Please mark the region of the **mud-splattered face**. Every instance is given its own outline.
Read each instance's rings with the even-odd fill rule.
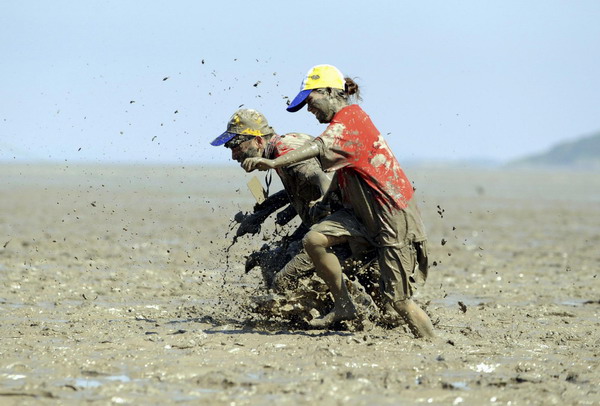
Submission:
[[[309,112],[313,113],[320,123],[329,123],[340,107],[336,99],[327,93],[325,89],[316,89],[310,93],[307,99],[307,108]]]
[[[237,136],[224,145],[231,150],[232,154],[232,159],[235,160],[241,164],[246,158],[257,157],[262,157],[262,150],[260,149],[258,141],[259,137]]]

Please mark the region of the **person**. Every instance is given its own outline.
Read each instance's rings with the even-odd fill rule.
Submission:
[[[291,215],[285,209],[279,213],[276,223],[282,225],[288,222],[297,213],[301,220],[301,225],[290,238],[292,242],[296,239],[300,240],[314,221],[309,212],[310,203],[321,199],[331,182],[331,174],[324,173],[318,160],[314,158],[303,161],[296,164],[276,169],[277,173],[281,180],[287,197],[282,198],[282,193],[277,193],[268,197],[266,202],[260,204],[253,214],[240,219],[240,226],[237,231],[237,236],[258,232],[261,222],[274,212],[289,203],[293,209]],[[262,113],[253,109],[237,109],[229,120],[226,131],[212,141],[210,145],[217,146],[223,145],[231,150],[232,159],[242,164],[247,158],[254,157],[276,158],[284,155],[312,141],[314,137],[300,133],[277,134]],[[301,246],[297,249],[293,244],[290,249],[279,250],[276,256],[269,250],[258,251],[250,256],[246,264],[246,273],[256,265],[261,265],[267,286],[281,292],[291,287],[298,278],[313,272],[314,266],[311,259]]]
[[[343,76],[336,67],[329,65],[317,65],[309,70],[302,83],[301,91],[286,109],[295,113],[305,105],[320,123],[327,123],[328,127],[319,137],[304,146],[276,159],[257,157],[246,159],[242,165],[247,171],[286,167],[308,159],[318,158],[326,171],[336,171],[337,183],[345,205],[365,229],[366,236],[377,248],[381,276],[380,287],[389,307],[394,309],[416,337],[432,337],[434,333],[430,318],[412,299],[413,291],[417,282],[424,282],[427,276],[427,255],[425,230],[414,197],[414,189],[389,147],[367,114],[356,104],[351,104],[352,99],[359,99],[359,86],[351,79]],[[347,240],[348,236],[331,235],[328,230],[337,225],[342,228],[355,225],[348,216],[336,212],[310,229],[303,239],[304,247],[315,264],[318,275],[324,279],[334,297],[334,309],[322,318],[312,320],[315,327],[325,327],[334,322],[356,318],[356,311],[348,295],[338,259],[329,252],[328,248]],[[355,227],[352,236],[360,232],[359,228]]]

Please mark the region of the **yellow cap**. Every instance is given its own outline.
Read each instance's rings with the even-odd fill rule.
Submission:
[[[335,66],[329,65],[316,65],[308,71],[302,83],[301,89],[299,93],[290,104],[287,108],[288,111],[295,112],[301,109],[306,102],[306,99],[312,90],[320,88],[332,88],[344,90],[345,88],[345,80],[343,75]]]
[[[305,90],[329,87],[344,90],[345,81],[343,75],[335,66],[329,65],[317,65],[309,70],[303,82],[302,90]]]

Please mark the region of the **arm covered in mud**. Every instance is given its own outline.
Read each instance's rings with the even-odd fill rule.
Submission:
[[[240,212],[236,214],[235,219],[240,224],[236,232],[236,236],[242,236],[249,233],[251,234],[255,234],[259,232],[262,224],[265,220],[270,215],[281,208],[290,203],[289,198],[285,190],[282,190],[268,197],[264,202],[255,205],[253,213],[247,214]]]
[[[281,167],[286,166],[319,156],[319,147],[315,140],[303,146],[275,159],[257,158],[246,158],[242,164],[242,166],[248,173],[257,169],[263,171],[270,169],[275,169]]]
[[[286,207],[286,208],[282,210],[276,215],[275,224],[280,225],[278,226],[283,226],[287,224],[294,218],[298,215],[297,211],[296,210],[292,204],[291,204]]]

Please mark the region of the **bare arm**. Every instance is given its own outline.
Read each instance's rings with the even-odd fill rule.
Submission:
[[[313,141],[299,148],[277,158],[273,160],[264,158],[248,158],[242,163],[242,167],[248,172],[250,172],[257,169],[262,171],[286,166],[312,158],[319,155],[319,148],[316,142]]]

